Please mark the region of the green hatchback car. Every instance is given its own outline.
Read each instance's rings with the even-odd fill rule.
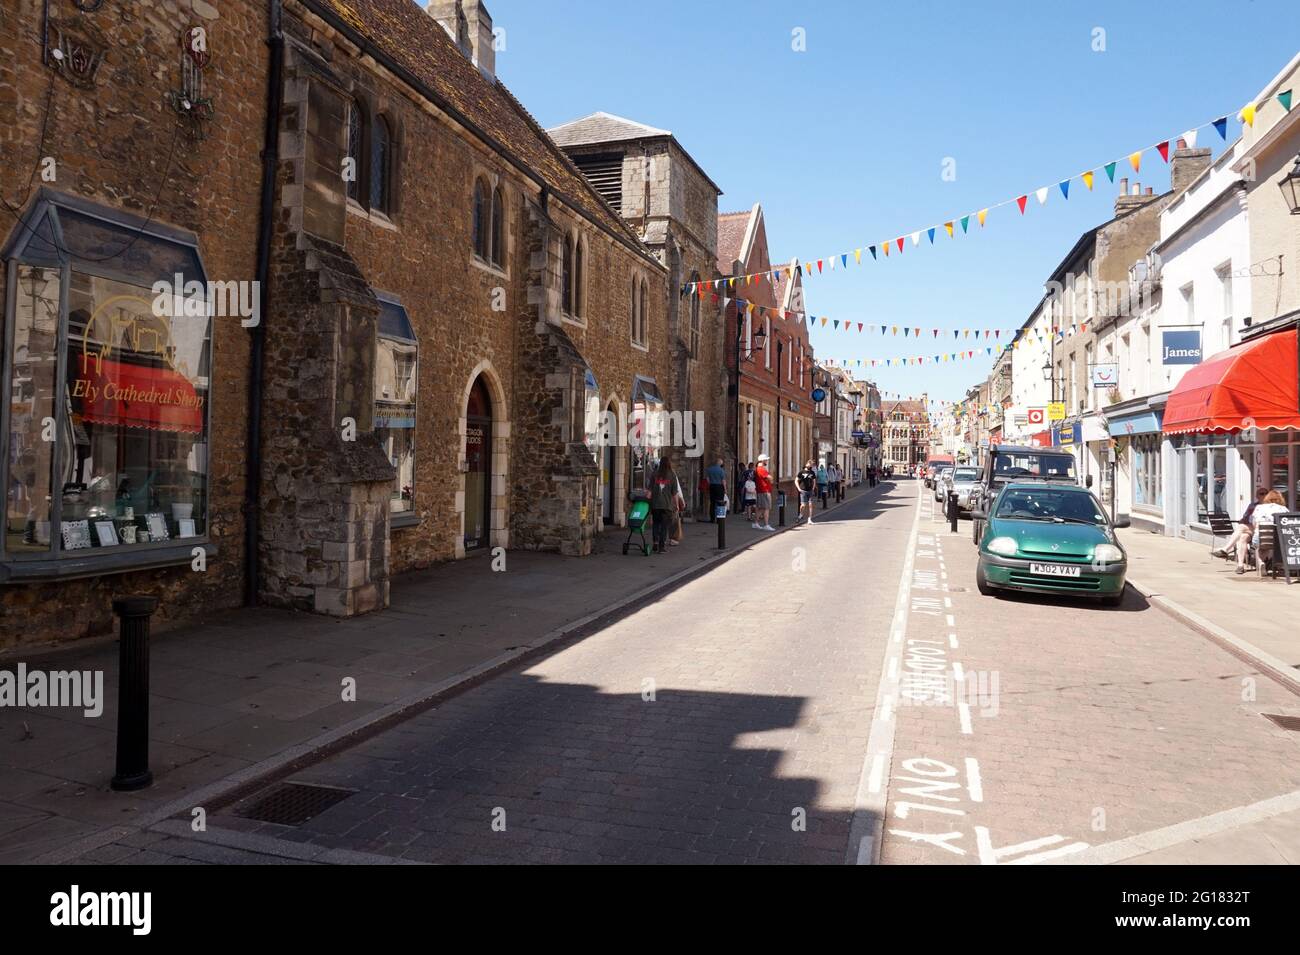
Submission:
[[[1114,528],[1130,526],[1127,517],[1112,522],[1092,492],[1076,485],[1024,481],[1005,484],[995,499],[990,512],[973,515],[985,525],[980,539],[976,581],[979,592],[986,595],[1002,590],[1099,597],[1106,605],[1117,606],[1123,598],[1128,557],[1114,534]]]

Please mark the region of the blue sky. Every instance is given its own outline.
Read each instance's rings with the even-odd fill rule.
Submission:
[[[1084,230],[1111,217],[1116,189],[1100,174],[1091,194],[1075,179],[1066,203],[1055,183],[1230,112],[1229,141],[1239,127],[1234,116],[1296,53],[1295,7],[1281,2],[1086,3],[876,2],[741,0],[661,0],[653,5],[609,0],[488,0],[495,24],[507,30],[497,72],[545,127],[601,110],[669,129],[723,190],[720,210],[735,211],[763,202],[774,259],[814,258],[863,246],[864,265],[806,279],[806,306],[812,314],[868,323],[944,328],[1015,328],[1040,298],[1043,280]],[[886,391],[953,399],[987,374],[992,358],[955,363],[862,370]],[[985,228],[953,241],[942,234],[882,263],[869,264],[865,246],[976,210],[1031,191],[1025,216],[1013,205],[992,211]],[[812,331],[818,357],[852,361],[935,352],[934,342],[920,349],[908,338],[831,331],[829,326]],[[1168,168],[1153,150],[1144,155],[1139,180],[1161,192],[1168,188]],[[1197,144],[1222,149],[1217,133],[1206,129]],[[1039,208],[1031,190],[1051,184],[1052,196]],[[794,29],[804,29],[806,51],[791,49]],[[1105,52],[1093,52],[1095,28],[1105,29]],[[947,157],[955,160],[955,181],[941,177]],[[1134,176],[1126,163],[1115,174]]]

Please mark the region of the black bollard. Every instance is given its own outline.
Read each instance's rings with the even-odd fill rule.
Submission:
[[[778,493],[778,511],[779,521],[778,526],[783,527],[785,526],[785,514],[786,498],[784,490]]]
[[[947,496],[948,514],[950,525],[950,529],[953,533],[957,533],[959,514],[957,491],[949,491]]]
[[[723,504],[719,504],[714,507],[715,520],[717,527],[717,547],[720,551],[726,548],[726,535],[727,509]]]
[[[116,772],[111,781],[111,788],[120,791],[132,791],[148,787],[154,781],[149,768],[149,678],[150,656],[149,640],[150,618],[159,603],[157,597],[137,595],[113,599],[113,613],[120,618],[120,649],[116,763]]]

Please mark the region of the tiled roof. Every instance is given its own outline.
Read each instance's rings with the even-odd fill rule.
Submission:
[[[603,112],[597,112],[586,117],[565,123],[546,130],[552,139],[560,146],[570,146],[641,139],[672,135],[670,131],[656,128],[628,119]]]
[[[586,216],[649,253],[629,226],[610,209],[559,147],[500,81],[493,82],[462,54],[443,28],[413,0],[302,0],[308,6],[335,17],[360,34],[430,90],[534,172],[563,200],[574,205]]]
[[[741,248],[748,226],[752,211],[747,210],[742,212],[720,213],[718,217],[718,244],[717,261],[719,273],[725,276],[731,276],[735,261],[740,255]]]

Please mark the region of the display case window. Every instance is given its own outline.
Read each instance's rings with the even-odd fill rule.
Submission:
[[[6,507],[2,550],[5,561],[78,560],[141,552],[207,539],[208,511],[209,406],[212,320],[207,283],[193,236],[148,225],[141,220],[45,191],[15,230],[4,250],[7,269],[5,372],[11,397],[4,408]]]
[[[395,515],[414,511],[415,448],[418,377],[418,344],[408,314],[397,298],[383,293],[377,293],[381,307],[377,340],[377,357],[375,371],[375,432],[396,471],[390,499],[390,510]]]

